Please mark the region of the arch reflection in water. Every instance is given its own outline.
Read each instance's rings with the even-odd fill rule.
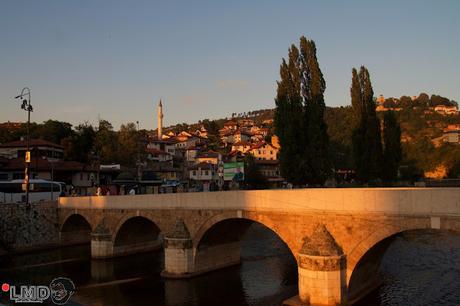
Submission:
[[[373,254],[378,255],[374,261],[381,263],[378,269],[382,281],[381,286],[355,305],[357,306],[422,305],[432,305],[447,306],[460,304],[460,233],[440,230],[413,230],[399,233],[382,241],[369,251],[367,259]],[[353,275],[351,285],[360,278]],[[377,253],[378,249],[387,249],[385,253]]]

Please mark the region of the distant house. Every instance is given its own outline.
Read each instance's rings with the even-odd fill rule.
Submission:
[[[85,195],[87,194],[88,189],[99,183],[98,171],[97,167],[90,166],[79,162],[73,161],[53,160],[44,158],[31,159],[30,168],[30,177],[33,179],[39,179],[59,181],[75,187],[77,193]],[[8,159],[2,158],[0,160],[0,180],[8,181],[15,179],[24,179],[24,171],[25,163],[23,158]]]
[[[251,147],[251,149],[247,152],[254,156],[256,160],[277,160],[278,154],[279,149],[274,146],[271,144],[263,142],[261,142]]]
[[[212,184],[216,182],[219,178],[217,172],[217,165],[205,162],[201,162],[188,168],[189,174],[189,178],[193,185],[197,185],[201,187],[205,191],[209,191]]]
[[[252,134],[246,131],[239,129],[233,135],[233,143],[244,142],[245,142],[249,141],[252,135]]]
[[[198,155],[200,151],[200,147],[196,146],[191,146],[185,149],[185,160],[190,163],[195,163],[197,155]]]
[[[31,155],[31,160],[29,166],[30,178],[35,179],[41,179],[58,181],[73,185],[78,193],[82,194],[86,194],[88,189],[99,183],[98,171],[97,167],[85,164],[75,161],[64,161],[64,147],[60,145],[41,139],[31,139],[29,144]],[[19,140],[0,145],[0,180],[24,179],[25,155],[27,144],[25,140]]]
[[[147,154],[147,159],[151,161],[164,162],[169,161],[167,162],[172,162],[173,158],[173,156],[169,153],[166,152],[162,150],[160,150],[154,147],[148,147],[144,150]]]
[[[198,128],[195,132],[195,135],[202,138],[208,138],[208,132],[204,126],[201,126],[199,130]]]
[[[178,149],[185,149],[188,147],[194,146],[199,143],[201,143],[201,138],[197,136],[191,136],[184,140],[183,139],[181,140],[178,139],[176,143],[175,142],[175,147]]]
[[[434,107],[434,111],[440,114],[445,115],[456,115],[458,112],[457,106],[454,105],[450,106],[442,105],[438,105]]]
[[[238,151],[244,153],[245,153],[250,149],[252,144],[250,142],[246,141],[239,141],[241,142],[237,142],[233,144],[232,145],[232,151]]]
[[[44,140],[40,139],[31,139],[29,143],[29,147],[31,152],[31,158],[44,158],[48,159],[49,158],[62,160],[64,156],[64,147],[58,144]],[[27,147],[27,140],[19,140],[16,141],[0,144],[0,156],[6,158],[10,159],[17,158],[24,158]]]
[[[169,154],[172,156],[176,155],[175,154],[175,146],[176,140],[174,139],[164,140],[152,139],[147,145],[147,149],[155,149],[158,151],[162,151]]]
[[[277,160],[256,160],[256,164],[257,164],[261,173],[265,178],[272,186],[279,187],[284,180],[281,176],[280,174],[280,170],[279,161]]]
[[[460,124],[455,124],[451,125],[448,125],[447,128],[444,129],[444,132],[442,138],[443,142],[454,143],[460,143]]]
[[[208,163],[216,165],[222,160],[222,156],[220,153],[210,150],[211,151],[203,152],[199,153],[196,157],[195,159],[196,163]]]
[[[238,129],[238,125],[237,122],[233,121],[229,120],[231,121],[228,121],[224,123],[224,128],[222,129],[229,130],[236,130]]]

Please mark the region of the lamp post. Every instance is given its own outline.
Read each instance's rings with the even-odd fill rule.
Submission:
[[[139,121],[136,121],[137,127],[137,140],[136,144],[137,150],[137,174],[138,182],[140,182],[142,176],[141,169],[140,152],[140,136]]]
[[[24,87],[19,95],[14,98],[16,99],[20,99],[22,104],[21,105],[21,109],[25,110],[28,114],[27,127],[27,138],[26,142],[27,144],[27,148],[25,156],[25,171],[24,182],[26,186],[26,205],[29,206],[29,192],[30,188],[29,179],[29,175],[30,153],[30,135],[29,131],[30,121],[30,114],[33,110],[31,103],[31,93],[29,87]],[[27,95],[27,99],[25,98]]]

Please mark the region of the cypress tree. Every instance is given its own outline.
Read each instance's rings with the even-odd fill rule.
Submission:
[[[324,121],[325,104],[324,99],[325,82],[316,57],[316,48],[314,42],[303,37],[300,40],[300,50],[293,44],[289,50],[289,59],[288,63],[283,59],[280,69],[280,75],[281,79],[278,83],[275,114],[275,132],[279,139],[281,147],[279,155],[282,176],[288,181],[296,185],[308,184],[317,185],[323,184],[331,172],[331,164],[328,157],[329,141],[327,133],[327,127]]]
[[[298,49],[293,44],[289,50],[289,60],[288,64],[283,58],[280,68],[280,75],[281,79],[278,83],[277,96],[275,100],[276,105],[275,114],[275,130],[280,142],[281,147],[279,155],[281,174],[286,180],[296,185],[303,184],[303,170],[305,167],[302,161],[301,155],[303,143],[303,109],[300,94],[300,90],[299,73],[297,65],[297,59],[299,55]]]
[[[373,91],[369,73],[363,65],[358,74],[355,68],[352,71],[352,83],[351,92],[352,106],[354,111],[355,125],[353,132],[353,151],[356,173],[358,180],[365,182],[374,181],[380,179],[382,175],[382,164],[383,156],[380,127],[380,123],[375,110],[376,106],[373,96]]]
[[[350,90],[351,96],[351,101],[353,112],[353,127],[352,138],[353,158],[357,179],[361,181],[368,181],[368,169],[366,161],[366,151],[365,138],[366,120],[367,116],[362,94],[361,85],[357,70],[353,67],[352,72],[352,85]]]
[[[384,144],[383,158],[384,164],[382,175],[384,180],[388,182],[395,181],[397,178],[399,165],[402,158],[401,133],[400,126],[393,111],[387,111],[384,116],[384,128],[383,132]]]
[[[366,108],[367,120],[365,139],[369,171],[369,181],[374,181],[382,178],[382,167],[383,155],[380,122],[376,113],[376,106],[373,95],[373,91],[368,70],[363,65],[360,70],[360,77],[362,81],[363,99]]]
[[[327,132],[327,126],[324,120],[325,105],[324,98],[324,93],[326,85],[323,75],[319,66],[316,54],[316,47],[314,41],[301,37],[300,42],[300,54],[299,63],[301,74],[300,83],[301,81],[301,94],[305,110],[304,114],[305,140],[304,139],[305,150],[304,159],[307,166],[305,173],[305,182],[314,185],[322,185],[330,175],[332,166],[329,157],[329,138]]]

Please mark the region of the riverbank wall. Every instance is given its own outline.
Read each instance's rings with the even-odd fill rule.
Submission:
[[[8,203],[0,205],[0,256],[6,252],[10,253],[23,252],[50,247],[58,245],[59,240],[58,210],[56,201],[34,203],[29,206],[23,203]]]

